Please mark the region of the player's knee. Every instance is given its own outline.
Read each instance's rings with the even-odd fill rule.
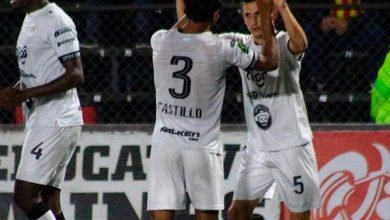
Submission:
[[[238,209],[236,206],[233,205],[229,207],[228,212],[228,220],[231,220],[238,219],[239,210]]]
[[[148,212],[151,219],[154,220],[170,220],[174,218],[174,211],[170,210],[153,210]]]
[[[20,190],[16,190],[14,193],[13,198],[15,205],[25,212],[29,210],[33,207],[38,203],[40,202],[40,197],[37,195],[31,193],[31,192]],[[33,196],[34,195],[36,196]]]
[[[290,212],[290,219],[293,220],[310,220],[310,209],[309,211],[301,212]]]
[[[26,194],[19,192],[15,192],[13,196],[13,199],[16,206],[20,208],[20,209],[24,211],[28,211],[31,207],[31,202],[30,198],[27,197]]]

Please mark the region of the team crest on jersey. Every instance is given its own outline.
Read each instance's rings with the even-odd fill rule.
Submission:
[[[24,65],[26,63],[27,53],[27,46],[22,46],[24,47],[17,47],[16,52],[17,57],[18,61],[19,62]]]
[[[265,130],[269,128],[272,124],[272,118],[268,108],[266,106],[262,105],[256,105],[254,109],[254,118],[256,122],[256,123],[261,129]]]

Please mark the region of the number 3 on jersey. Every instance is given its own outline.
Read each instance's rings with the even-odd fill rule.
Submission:
[[[169,92],[172,97],[180,99],[183,99],[189,96],[191,88],[191,80],[188,74],[191,70],[193,65],[193,62],[191,58],[182,56],[173,56],[171,60],[171,65],[178,65],[179,61],[184,62],[184,68],[181,70],[172,73],[172,77],[175,78],[182,79],[183,81],[183,87],[181,92],[177,92],[174,88],[169,88]]]

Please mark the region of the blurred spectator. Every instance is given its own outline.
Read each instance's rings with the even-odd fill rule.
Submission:
[[[149,44],[149,40],[153,32],[151,24],[153,23],[151,10],[148,10],[138,9],[138,10],[135,15],[136,32],[136,45],[137,47],[148,46]],[[134,0],[135,5],[140,6],[144,6],[152,4],[152,0]]]
[[[373,88],[371,92],[371,116],[376,123],[383,123],[390,124],[390,45],[387,55],[383,64],[379,70],[378,75]]]
[[[317,23],[317,27],[310,36],[310,46],[307,54],[308,70],[312,74],[313,84],[313,89],[317,91],[344,93],[360,93],[369,92],[371,83],[375,80],[376,71],[380,65],[379,61],[385,52],[386,48],[384,31],[378,23],[372,10],[364,10],[360,7],[362,0],[328,0],[329,3],[338,7],[324,13]]]
[[[94,47],[98,45],[99,41],[98,37],[102,35],[101,32],[102,20],[99,15],[99,13],[91,12],[87,14],[86,25],[86,36],[84,40],[82,41],[84,45],[82,46],[90,46]],[[92,7],[96,7],[103,6],[104,4],[104,0],[86,0],[86,2],[87,6]]]

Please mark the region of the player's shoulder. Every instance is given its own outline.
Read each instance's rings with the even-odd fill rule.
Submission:
[[[59,6],[54,3],[49,3],[46,7],[41,10],[43,11],[39,13],[39,15],[34,18],[35,22],[41,27],[44,32],[50,32],[53,30],[59,30],[57,29],[66,27],[72,30],[76,29],[75,25],[73,21]]]
[[[277,32],[275,37],[277,41],[288,41],[290,37],[289,36],[287,32],[282,30]]]
[[[155,39],[160,39],[164,37],[165,37],[165,35],[169,32],[165,29],[160,29],[162,30],[157,30],[154,34],[153,32],[152,39],[154,38]]]
[[[228,32],[226,33],[218,34],[218,38],[219,37],[226,40],[235,41],[239,41],[243,43],[246,43],[250,41],[252,36],[248,34],[239,33],[235,32]]]
[[[45,17],[47,22],[51,22],[54,24],[64,23],[73,24],[73,21],[69,15],[61,8],[56,4],[54,3],[50,3],[47,7]]]
[[[156,31],[151,37],[151,39],[150,40],[152,48],[156,48],[155,47],[158,43],[159,42],[166,38],[166,36],[168,33],[168,31],[164,29],[163,29]]]

